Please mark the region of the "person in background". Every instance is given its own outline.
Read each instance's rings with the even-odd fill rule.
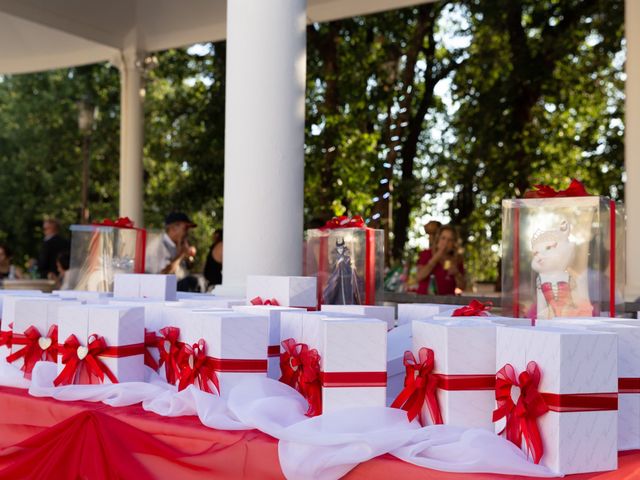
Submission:
[[[223,248],[223,230],[215,230],[213,237],[213,242],[209,250],[206,261],[203,274],[207,283],[207,290],[213,287],[213,286],[222,284],[222,270]]]
[[[458,235],[454,227],[449,225],[439,227],[433,246],[429,249],[422,252],[417,263],[416,279],[418,283],[418,294],[451,295],[459,294],[465,287],[464,268],[462,259],[457,252]]]
[[[58,255],[64,251],[69,251],[70,247],[68,241],[62,237],[59,233],[60,226],[57,220],[53,218],[46,218],[43,223],[43,229],[44,239],[40,251],[38,259],[38,266],[40,277],[56,280],[59,274],[56,263]]]
[[[68,251],[64,251],[59,254],[56,261],[58,270],[60,273],[57,280],[57,288],[61,290],[71,290],[71,276],[69,271],[70,265],[70,255]]]
[[[429,249],[432,249],[435,245],[435,238],[438,232],[442,225],[440,221],[432,220],[423,226],[426,234],[427,234],[429,242]]]
[[[183,212],[171,212],[165,219],[165,233],[151,241],[147,247],[145,261],[145,269],[147,273],[162,274],[175,274],[178,281],[178,291],[195,291],[198,282],[195,277],[189,276],[188,267],[188,261],[194,257],[196,253],[195,247],[189,244],[188,237],[189,230],[198,226]]]
[[[12,254],[8,246],[4,244],[0,244],[0,279],[16,279],[23,278],[23,272],[20,268],[15,266],[12,262]]]

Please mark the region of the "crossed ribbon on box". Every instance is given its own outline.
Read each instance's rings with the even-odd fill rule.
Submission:
[[[320,355],[316,349],[310,349],[307,344],[301,343],[297,343],[293,338],[285,339],[282,343],[284,350],[280,358],[280,366],[282,374],[279,380],[297,390],[307,400],[308,404],[307,416],[315,416],[322,413],[322,393],[320,367]]]
[[[34,325],[27,328],[23,334],[14,334],[11,332],[0,332],[3,336],[2,343],[10,347],[17,345],[23,345],[22,348],[14,352],[6,357],[7,362],[12,363],[22,358],[24,362],[20,369],[28,376],[30,376],[37,361],[44,360],[55,362],[57,361],[57,354],[58,330],[57,325],[52,325],[49,330],[46,336],[42,336],[39,331]]]

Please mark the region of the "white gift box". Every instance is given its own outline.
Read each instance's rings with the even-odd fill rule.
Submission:
[[[617,338],[615,334],[578,329],[564,329],[549,327],[524,328],[520,327],[498,327],[496,343],[496,369],[500,370],[507,364],[512,364],[517,375],[526,370],[528,362],[536,362],[542,375],[538,388],[549,408],[548,412],[538,417],[536,422],[541,436],[544,451],[540,462],[555,472],[566,474],[612,470],[617,469],[617,412],[615,408],[617,393]],[[584,401],[605,402],[601,410],[585,408]],[[504,427],[503,421],[496,424],[497,432]],[[584,394],[572,398],[569,394]],[[512,396],[518,395],[512,388]]]
[[[115,347],[127,347],[131,351],[119,353],[110,353],[103,355],[98,355],[98,359],[108,368],[120,383],[127,382],[144,381],[144,308],[115,305],[64,305],[59,308],[59,345],[63,345],[71,335],[75,335],[82,347],[87,347],[93,336],[103,337],[108,348]],[[58,350],[58,373],[62,372],[65,366],[62,362],[62,348]],[[110,379],[105,375],[103,383],[111,383]]]
[[[52,294],[62,299],[79,300],[88,303],[107,303],[114,295],[110,292],[104,292],[80,290],[54,290]]]
[[[332,316],[310,313],[302,314],[302,320],[289,312],[284,312],[281,318],[281,340],[292,338],[298,343],[307,344],[310,349],[316,349],[320,356],[320,363],[322,390],[322,413],[328,413],[351,407],[386,406],[386,343],[387,337],[386,322],[371,318]]]
[[[284,312],[291,311],[306,311],[292,307],[286,307],[259,305],[253,306],[244,305],[240,306],[234,306],[233,310],[238,312],[267,317],[269,320],[269,330],[268,359],[268,377],[277,380],[281,377],[280,364],[280,330],[281,316]]]
[[[434,365],[433,374],[438,375],[439,379],[436,395],[444,424],[472,428],[481,428],[494,431],[492,418],[495,402],[496,325],[486,321],[469,321],[462,318],[450,318],[447,322],[413,321],[413,352],[415,359],[419,362],[419,350],[424,347],[434,351]],[[422,408],[421,417],[425,425],[435,424],[425,402]]]
[[[180,329],[180,340],[186,344],[191,345],[197,344],[201,338],[206,344],[205,354],[214,360],[216,373],[220,387],[220,394],[224,396],[234,385],[251,376],[265,377],[267,373],[267,349],[269,341],[269,324],[268,317],[241,313],[207,310],[194,310],[185,315],[175,319]]]
[[[441,314],[445,314],[454,310],[460,306],[455,305],[443,304],[413,303],[407,303],[405,304],[398,304],[398,326],[405,324],[410,324],[414,320],[427,320],[436,315]]]
[[[334,312],[354,315],[352,314],[361,315],[370,318],[376,318],[387,323],[387,329],[390,330],[394,328],[395,324],[395,308],[391,306],[380,306],[358,305],[321,305],[321,311],[326,312]]]
[[[43,294],[39,291],[0,291],[0,306],[1,310],[0,325],[0,335],[11,334],[14,320],[15,318],[15,302],[21,298],[29,298],[40,297],[49,298],[49,296]],[[0,363],[6,363],[6,358],[11,352],[11,348],[3,343],[0,347]]]
[[[248,275],[247,280],[246,294],[248,302],[258,297],[265,301],[275,299],[280,306],[303,307],[317,307],[317,277],[287,276]]]
[[[186,306],[198,307],[221,308],[231,309],[234,306],[247,305],[246,299],[241,298],[219,297],[211,295],[206,295],[200,294],[199,296],[185,297],[179,297],[177,300]]]
[[[148,298],[169,301],[176,300],[176,291],[177,281],[175,275],[147,274],[116,274],[114,277],[114,298],[120,297],[137,298]]]
[[[556,320],[546,321],[545,325],[558,327],[583,328],[595,331],[610,332],[618,335],[618,446],[619,451],[639,449],[640,445],[640,325],[634,326],[604,321],[584,319],[560,318]]]

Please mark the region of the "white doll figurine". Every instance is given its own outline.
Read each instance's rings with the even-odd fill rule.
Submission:
[[[577,278],[571,268],[576,252],[576,246],[569,238],[570,224],[564,219],[558,228],[542,231],[536,231],[531,240],[533,258],[531,264],[532,268],[538,275],[536,281],[537,319],[548,319],[561,316],[586,315],[590,316],[593,310],[584,288],[580,288],[581,280]]]

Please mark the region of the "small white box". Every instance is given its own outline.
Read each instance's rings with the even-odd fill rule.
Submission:
[[[444,304],[412,303],[405,304],[398,304],[398,325],[409,324],[414,320],[429,320],[435,315],[451,313],[451,312],[460,306]]]
[[[267,350],[269,335],[268,317],[248,314],[201,310],[189,312],[185,317],[176,319],[180,329],[180,340],[186,344],[191,345],[197,344],[200,339],[204,340],[206,356],[214,360],[214,369],[220,385],[220,394],[224,396],[229,389],[244,379],[251,376],[265,377],[267,373]]]
[[[496,369],[500,371],[507,363],[514,367],[516,375],[525,370],[530,361],[536,362],[542,375],[538,388],[551,410],[537,418],[537,425],[541,436],[544,451],[540,463],[555,472],[566,474],[612,470],[617,469],[617,411],[614,407],[618,387],[617,364],[617,338],[614,334],[577,329],[564,329],[549,327],[498,327],[496,345]],[[594,411],[564,411],[548,401],[556,402],[553,397],[567,394],[591,394],[613,405],[606,405],[613,408]],[[504,426],[504,422],[497,422],[495,431],[500,431]]]
[[[132,307],[113,305],[75,305],[71,306],[62,306],[59,311],[59,344],[63,344],[74,334],[81,346],[87,347],[90,340],[95,336],[104,338],[107,347],[127,347],[127,350],[118,353],[98,355],[98,359],[106,366],[120,383],[125,382],[144,381],[144,310],[140,307]],[[96,383],[96,379],[77,375],[73,383]],[[62,349],[58,350],[58,371],[61,372],[65,366],[62,362]],[[103,383],[112,383],[106,375]]]
[[[413,321],[413,355],[419,362],[419,350],[424,347],[434,351],[434,366],[433,373],[441,377],[438,383],[437,396],[440,410],[444,424],[470,428],[481,428],[494,431],[492,416],[495,400],[496,325],[486,321],[470,321],[451,317],[448,321]],[[477,385],[473,388],[450,386],[472,375]],[[421,417],[425,425],[435,424],[425,402],[422,408]],[[445,379],[452,380],[445,383]]]
[[[387,330],[393,329],[395,325],[395,309],[391,306],[380,306],[358,305],[321,305],[321,311],[326,312],[333,312],[354,315],[352,314],[361,315],[370,318],[376,318],[387,323]]]
[[[317,307],[317,277],[288,276],[277,276],[249,275],[247,278],[247,286],[246,290],[248,303],[256,297],[261,298],[263,302],[268,300],[275,299],[280,306],[303,307]]]
[[[114,295],[110,292],[104,292],[80,290],[54,290],[52,294],[62,299],[82,301],[86,303],[107,303]]]
[[[49,298],[49,296],[44,295],[40,292],[33,293],[29,291],[24,292],[20,292],[17,294],[8,294],[7,291],[0,292],[0,303],[2,311],[0,319],[0,363],[6,363],[6,357],[11,354],[11,350],[10,343],[6,343],[7,339],[12,337],[12,330],[15,317],[15,304],[18,299],[39,297]]]
[[[114,298],[122,297],[129,298],[147,298],[168,301],[176,300],[176,293],[177,281],[175,275],[147,274],[116,274],[114,277]]]

